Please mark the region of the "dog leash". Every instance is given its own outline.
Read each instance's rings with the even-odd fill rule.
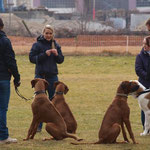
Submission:
[[[137,97],[138,97],[143,94],[146,93],[150,92],[150,89],[147,89],[141,92],[139,92]]]
[[[15,90],[18,96],[27,101],[33,99],[34,96],[30,97],[32,98],[27,98],[20,94],[20,93],[17,87],[15,87]]]

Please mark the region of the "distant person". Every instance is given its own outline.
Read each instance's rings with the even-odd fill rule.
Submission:
[[[135,69],[136,73],[139,78],[139,82],[145,86],[146,88],[150,88],[150,36],[146,37],[145,37],[143,41],[143,46],[141,51],[136,57],[135,65]],[[145,115],[143,111],[141,111],[141,121],[144,129],[145,118]]]
[[[12,143],[16,143],[17,141],[17,139],[9,137],[9,134],[7,126],[7,115],[8,107],[10,96],[10,85],[11,75],[13,75],[14,79],[14,86],[17,87],[20,85],[20,76],[18,72],[17,63],[16,65],[15,55],[10,41],[3,30],[4,25],[2,20],[0,17],[0,144]]]
[[[55,90],[53,86],[54,82],[57,81],[58,81],[58,71],[57,64],[59,64],[63,63],[64,59],[64,57],[62,53],[61,48],[58,44],[54,39],[54,32],[53,28],[49,25],[46,25],[43,30],[43,33],[37,38],[37,42],[33,44],[33,45],[30,51],[29,56],[30,62],[36,64],[35,69],[35,78],[42,78],[47,80],[49,84],[48,91],[50,101],[51,100],[54,94]],[[38,126],[37,132],[40,132],[42,128],[42,123],[40,123],[39,128]]]
[[[146,25],[148,31],[150,31],[150,19],[147,20],[145,25]]]

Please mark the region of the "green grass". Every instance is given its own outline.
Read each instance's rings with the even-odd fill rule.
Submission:
[[[137,79],[134,68],[135,56],[114,56],[110,57],[90,56],[66,56],[63,64],[58,65],[59,69],[59,80],[63,82],[69,86],[69,91],[65,97],[76,119],[78,124],[77,135],[82,138],[89,142],[94,142],[98,140],[98,132],[105,112],[115,96],[116,90],[121,81],[126,80]],[[72,139],[65,139],[61,141],[48,141],[44,142],[41,140],[45,137],[49,137],[49,134],[45,131],[44,126],[41,133],[36,133],[34,140],[24,141],[22,140],[25,138],[32,119],[32,115],[31,106],[32,100],[27,102],[18,97],[16,93],[12,84],[11,96],[9,105],[8,118],[8,125],[10,136],[18,139],[18,143],[16,144],[0,145],[0,149],[7,150],[46,150],[50,149],[57,150],[145,150],[149,149],[149,136],[143,137],[139,136],[142,131],[142,127],[140,119],[140,109],[137,100],[131,97],[128,98],[128,102],[130,109],[130,118],[132,127],[136,141],[140,143],[136,145],[131,143],[129,144],[121,144],[81,145],[76,146],[69,143],[75,141]],[[31,88],[30,82],[34,77],[34,65],[28,61],[28,56],[16,56],[17,60],[19,69],[21,76],[21,85],[19,88],[20,93],[29,98],[33,96],[34,89]],[[117,140],[122,142],[123,138],[121,133]]]

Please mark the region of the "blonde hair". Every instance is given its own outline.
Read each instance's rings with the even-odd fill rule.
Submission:
[[[148,36],[144,38],[146,41],[146,43],[149,47],[150,45],[150,36]]]
[[[45,29],[48,29],[52,31],[53,32],[52,45],[52,49],[56,48],[55,47],[54,40],[54,30],[52,26],[48,24],[44,26],[46,27],[43,28],[43,34],[45,31]]]
[[[52,31],[54,35],[54,30],[52,26],[48,24],[46,25],[45,25],[43,29],[43,34],[46,28],[47,29],[48,29]]]

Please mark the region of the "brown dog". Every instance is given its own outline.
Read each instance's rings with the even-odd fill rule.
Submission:
[[[37,78],[31,81],[32,87],[34,87],[36,92],[35,93],[35,97],[33,102],[32,105],[33,119],[30,127],[28,133],[27,138],[24,140],[33,139],[36,133],[37,129],[38,126],[40,122],[45,122],[46,124],[46,131],[56,140],[61,140],[65,138],[72,138],[76,140],[79,140],[76,136],[67,132],[67,128],[63,118],[62,117],[50,100],[48,98],[45,92],[46,89],[48,85],[48,83],[46,80]]]
[[[98,142],[92,143],[71,143],[74,144],[107,144],[117,143],[116,140],[120,133],[121,129],[122,129],[123,136],[124,140],[125,143],[129,142],[125,131],[124,124],[125,124],[131,138],[134,144],[136,144],[136,143],[133,132],[132,131],[130,121],[129,119],[130,111],[129,107],[127,103],[128,94],[129,94],[137,90],[138,87],[137,84],[129,82],[130,81],[123,81],[119,86],[115,97],[112,103],[108,108],[103,119],[99,132],[99,138]]]
[[[65,94],[67,93],[69,89],[68,88],[63,82],[57,81],[59,82],[55,82],[54,85],[55,91],[55,95],[53,99],[52,98],[52,102],[57,109],[59,111],[65,122],[67,127],[67,132],[71,133],[75,133],[77,128],[77,123],[68,105],[65,100],[64,95]]]

